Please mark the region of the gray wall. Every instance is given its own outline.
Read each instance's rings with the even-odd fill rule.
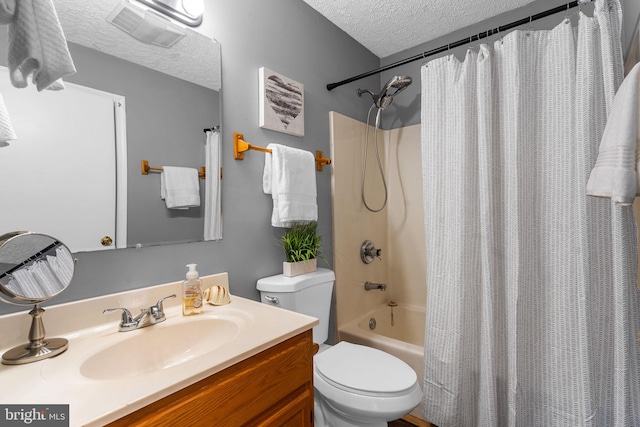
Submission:
[[[507,13],[502,14],[478,24],[450,33],[432,41],[381,59],[381,66],[385,66],[461,40],[473,35],[511,23],[544,11],[568,3],[557,0],[538,0],[526,6]],[[413,84],[403,92],[397,96],[393,103],[383,114],[382,127],[386,129],[392,129],[420,123],[420,66],[430,60],[449,54],[446,52],[401,66],[380,74],[380,85],[382,85],[395,75],[410,75],[413,79]],[[625,56],[629,49],[634,30],[640,14],[640,0],[621,0],[623,14],[622,43]],[[533,22],[530,28],[539,29],[551,29],[565,18],[565,13],[559,13],[555,15]],[[476,50],[479,45],[477,41],[470,44],[450,50],[462,61],[469,45]],[[582,6],[583,11],[588,15],[592,15],[593,3]],[[482,39],[481,43],[491,43],[501,36],[497,35],[489,38]],[[570,13],[575,23],[577,8],[571,8]]]
[[[233,160],[232,132],[242,132],[249,142],[262,146],[276,142],[312,151],[319,150],[329,153],[329,112],[333,110],[363,120],[369,103],[355,95],[356,84],[327,92],[326,84],[379,66],[379,59],[300,0],[280,0],[276,1],[250,0],[228,1],[206,1],[205,22],[222,46],[223,114],[222,152],[224,173],[223,186],[224,238],[219,242],[204,242],[119,250],[96,253],[79,253],[75,276],[69,288],[48,304],[65,302],[183,279],[187,263],[197,263],[201,275],[229,271],[231,293],[258,300],[255,284],[258,278],[281,273],[284,257],[277,245],[281,230],[270,227],[271,197],[262,193],[262,174],[264,155],[258,152],[247,153],[243,162]],[[303,83],[305,87],[305,137],[297,137],[258,128],[258,69],[263,66]],[[317,173],[319,228],[324,244],[324,256],[332,263],[330,167]],[[11,306],[1,304],[0,313],[15,311]],[[377,75],[364,82],[373,86],[378,84]]]

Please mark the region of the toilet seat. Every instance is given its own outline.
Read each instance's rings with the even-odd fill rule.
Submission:
[[[389,354],[373,348],[342,341],[329,349],[318,354],[314,358],[314,370],[325,382],[332,386],[351,393],[368,396],[383,397],[402,396],[406,394],[408,390],[414,388],[417,382],[417,376],[414,370],[403,361]]]
[[[387,426],[387,421],[399,418],[408,413],[418,405],[422,397],[416,374],[406,363],[392,355],[373,348],[344,342],[339,343],[314,356],[314,385],[318,407],[316,412],[321,411],[324,419],[332,419],[321,426],[359,426],[364,425]]]

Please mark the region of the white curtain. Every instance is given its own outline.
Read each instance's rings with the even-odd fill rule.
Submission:
[[[514,31],[490,46],[482,45],[478,52],[469,51],[463,63],[451,56],[433,60],[422,68],[422,140],[427,262],[427,306],[424,377],[424,418],[441,427],[541,426],[548,427],[588,426],[599,427],[640,426],[640,350],[637,339],[640,322],[640,300],[636,282],[637,261],[635,223],[631,207],[615,207],[607,200],[585,196],[585,184],[595,161],[608,110],[622,78],[619,1],[597,0],[593,18],[581,13],[577,29],[567,21],[548,31]]]
[[[205,181],[204,240],[222,240],[222,220],[221,197],[220,162],[220,131],[206,131],[205,162],[206,177]]]

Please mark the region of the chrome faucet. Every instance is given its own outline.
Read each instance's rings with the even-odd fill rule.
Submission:
[[[129,310],[125,308],[110,308],[103,310],[103,314],[106,313],[121,310],[122,312],[121,322],[118,329],[121,332],[129,331],[141,328],[162,322],[166,319],[163,308],[163,302],[164,300],[177,297],[173,294],[159,300],[156,304],[148,308],[140,309],[140,313],[134,318]]]
[[[154,324],[162,322],[166,319],[163,307],[164,300],[174,298],[176,297],[176,294],[172,294],[157,301],[157,303],[149,308],[149,316],[151,324]]]
[[[386,291],[386,284],[377,283],[369,282],[371,281],[366,281],[364,286],[367,291],[371,290],[375,290],[377,289],[382,291]]]

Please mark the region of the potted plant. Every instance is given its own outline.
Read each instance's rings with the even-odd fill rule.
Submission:
[[[315,271],[317,267],[317,258],[319,255],[321,244],[321,236],[316,235],[317,225],[316,221],[305,223],[296,223],[284,233],[281,239],[281,244],[286,256],[286,260],[283,264],[283,275],[291,277]]]

